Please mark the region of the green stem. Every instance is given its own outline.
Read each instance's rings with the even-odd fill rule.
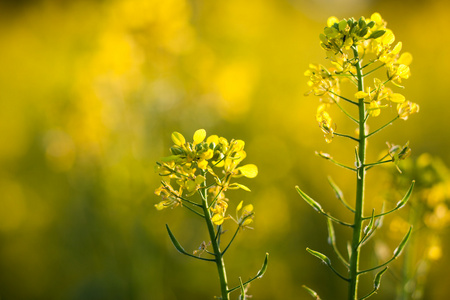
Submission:
[[[222,300],[229,300],[229,296],[227,278],[225,266],[223,258],[223,254],[221,252],[219,243],[216,237],[213,221],[212,223],[211,218],[211,214],[209,208],[207,194],[207,189],[199,189],[199,193],[201,194],[202,198],[202,206],[211,242],[213,249],[214,255],[220,281],[221,297]],[[206,186],[206,183],[204,181],[203,186]],[[206,176],[206,173],[201,175]]]
[[[359,244],[361,239],[363,222],[364,200],[365,174],[366,171],[364,165],[365,165],[366,145],[366,115],[364,99],[358,99],[359,117],[359,138],[358,159],[360,163],[357,168],[356,177],[357,183],[354,222],[350,261],[349,280],[349,287],[348,300],[358,300],[358,295],[359,264],[360,256],[360,249]],[[357,62],[355,65],[357,73],[358,85],[358,91],[364,91],[364,85],[360,59],[356,48],[353,48],[354,56]]]
[[[386,127],[390,125],[400,117],[398,116],[396,116],[396,117],[381,127],[371,133],[367,135],[367,138],[375,134],[380,131]]]

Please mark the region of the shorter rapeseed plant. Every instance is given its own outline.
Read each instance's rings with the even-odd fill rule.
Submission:
[[[380,159],[373,162],[366,162],[367,143],[368,139],[399,119],[406,120],[420,109],[417,104],[407,100],[405,96],[393,90],[402,86],[404,80],[409,78],[412,55],[406,52],[402,53],[402,42],[395,43],[395,37],[392,31],[386,27],[386,23],[378,13],[373,13],[369,19],[362,17],[358,20],[352,18],[340,20],[334,17],[329,18],[323,33],[319,35],[321,44],[332,67],[328,68],[322,65],[310,65],[305,74],[309,79],[308,84],[311,90],[306,94],[313,94],[321,99],[316,114],[316,119],[325,137],[326,142],[330,143],[336,137],[341,137],[356,143],[351,152],[355,154],[355,166],[348,166],[337,161],[329,154],[318,151],[318,155],[355,174],[356,186],[356,198],[353,206],[346,202],[341,191],[332,179],[328,180],[338,198],[353,215],[353,223],[344,222],[325,212],[321,205],[297,187],[298,191],[302,198],[318,212],[327,217],[330,244],[339,259],[349,272],[344,275],[335,270],[330,259],[323,254],[308,248],[308,252],[321,260],[328,266],[342,279],[348,283],[348,300],[366,299],[375,294],[379,289],[382,276],[387,269],[388,264],[397,258],[404,248],[411,234],[411,226],[389,259],[377,266],[360,270],[360,256],[362,248],[380,226],[382,217],[396,211],[404,206],[410,197],[414,184],[414,180],[403,198],[390,210],[376,213],[374,208],[370,214],[366,214],[364,205],[366,172],[373,167],[391,162],[397,166],[398,162],[408,157],[411,151],[408,144],[401,146],[388,144],[387,153]],[[356,134],[338,132],[329,110],[331,106],[337,106],[344,115],[356,124]],[[338,249],[334,231],[333,222],[352,229],[352,237],[348,244],[348,257],[344,256]],[[379,270],[374,279],[374,288],[364,296],[358,296],[359,276]],[[370,131],[368,124],[371,119],[379,116],[383,113],[393,115],[388,122],[374,130]],[[341,91],[341,86],[344,82],[353,85],[355,90],[351,95],[344,95]],[[309,288],[305,287],[314,298],[320,299],[316,292]],[[371,85],[366,85],[365,80],[374,75]],[[345,105],[351,106],[357,113],[347,109]],[[377,70],[384,70],[380,75],[378,76]]]
[[[174,144],[170,149],[172,155],[164,158],[157,165],[159,174],[163,179],[160,187],[156,189],[155,193],[162,197],[162,201],[155,205],[157,210],[181,206],[205,220],[210,239],[209,243],[203,242],[200,247],[191,254],[186,251],[177,240],[167,225],[166,226],[170,238],[176,249],[183,254],[197,259],[216,263],[220,281],[221,295],[220,299],[224,300],[229,299],[229,294],[237,289],[241,291],[240,299],[247,299],[246,293],[249,283],[263,276],[267,267],[268,257],[267,253],[262,267],[254,277],[244,282],[239,278],[240,284],[233,288],[228,288],[226,270],[223,257],[239,232],[248,227],[253,222],[254,213],[252,204],[244,205],[242,201],[236,206],[236,214],[235,218],[227,214],[229,200],[224,194],[229,190],[236,189],[251,190],[246,186],[233,180],[242,177],[253,178],[257,176],[258,170],[254,164],[239,165],[247,157],[244,149],[245,143],[241,140],[230,140],[214,135],[207,137],[204,128],[194,132],[193,142],[187,142],[182,134],[175,132],[171,134]],[[237,225],[235,232],[228,244],[221,250],[221,238],[224,232],[223,228],[224,222],[229,219],[233,220]],[[201,257],[203,253],[209,254],[209,258]],[[193,195],[198,195],[197,199],[192,199]],[[210,245],[213,251],[207,250]]]
[[[412,178],[416,179],[415,191],[401,216],[397,215],[387,224],[389,228],[388,239],[376,241],[376,252],[380,259],[385,258],[386,241],[390,238],[398,238],[398,232],[404,231],[411,223],[414,227],[414,232],[408,244],[405,248],[400,271],[399,269],[391,270],[399,280],[397,281],[397,300],[405,300],[412,299],[417,300],[424,299],[424,290],[426,279],[432,264],[440,260],[443,256],[442,241],[443,232],[450,224],[450,171],[440,158],[424,153],[414,160],[407,160],[401,164],[404,177],[394,176],[395,171],[390,173],[386,190],[388,199],[394,199],[399,196],[392,187],[405,187]]]

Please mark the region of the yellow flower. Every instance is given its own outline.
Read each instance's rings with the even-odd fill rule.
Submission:
[[[328,69],[323,66],[310,64],[309,66],[309,70],[305,71],[305,76],[309,77],[308,86],[312,89],[304,95],[308,95],[312,93],[317,96],[323,97],[321,99],[328,103],[332,103],[339,99],[333,94],[339,94],[339,80],[332,75],[336,70],[332,68]]]
[[[155,204],[156,209],[158,210],[162,210],[169,207],[176,207],[183,204],[182,203],[180,197],[180,193],[179,191],[175,191],[171,186],[164,182],[163,181],[161,186],[155,190],[155,194],[162,197],[162,201],[157,204]]]
[[[410,115],[414,113],[418,113],[419,111],[419,105],[415,103],[408,101],[404,101],[406,102],[400,103],[397,106],[397,111],[400,118],[404,120],[407,120]]]
[[[188,142],[181,133],[175,132],[171,135],[174,144],[170,149],[172,155],[164,158],[157,165],[157,170],[160,176],[167,178],[155,192],[158,196],[162,196],[162,201],[155,205],[156,209],[161,210],[168,207],[175,207],[184,204],[190,209],[189,205],[197,204],[199,203],[185,198],[198,193],[200,189],[204,189],[207,193],[212,195],[214,205],[210,208],[212,215],[211,219],[214,224],[220,225],[226,220],[227,200],[224,193],[229,189],[242,189],[246,191],[251,191],[247,186],[231,181],[235,178],[241,177],[254,178],[258,173],[258,168],[253,164],[239,165],[246,157],[245,142],[241,140],[234,140],[229,141],[225,138],[214,135],[207,137],[205,129],[198,129],[193,136],[193,142]],[[207,177],[213,179],[212,183],[206,183]],[[202,194],[199,200],[204,201]]]
[[[226,216],[225,218],[226,211],[228,207],[227,201],[220,199],[218,200],[217,200],[214,206],[210,210],[215,214],[211,217],[211,221],[216,225],[221,225],[227,218]]]
[[[323,105],[319,106],[318,111],[316,117],[317,122],[318,121],[320,129],[321,128],[325,135],[325,141],[330,144],[334,136],[335,126],[334,124],[333,126],[332,120],[328,113],[324,110],[325,106]]]
[[[240,227],[251,228],[247,226],[253,222],[253,216],[254,214],[253,209],[253,205],[249,204],[243,207],[243,201],[241,201],[237,207],[236,210],[236,221]]]

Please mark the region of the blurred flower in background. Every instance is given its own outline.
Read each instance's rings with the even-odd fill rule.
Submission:
[[[397,299],[427,299],[424,295],[428,275],[430,271],[442,257],[444,252],[442,238],[450,223],[450,171],[440,158],[424,153],[414,160],[405,160],[401,166],[404,176],[390,176],[390,184],[405,189],[414,178],[416,182],[414,192],[406,210],[399,216],[393,218],[387,225],[389,229],[389,235],[395,240],[401,237],[402,233],[412,225],[414,230],[411,240],[405,250],[405,255],[398,270],[390,271],[396,273],[397,281]],[[394,201],[402,196],[387,186],[387,199]],[[382,241],[378,240],[378,250],[385,249]],[[381,250],[379,255],[384,256]],[[394,168],[390,174],[395,172]]]
[[[160,181],[152,166],[171,148],[166,138],[172,131],[191,132],[198,128],[246,141],[246,151],[253,154],[250,163],[258,165],[259,174],[252,184],[252,200],[258,208],[255,229],[244,245],[257,245],[271,253],[272,261],[264,285],[254,282],[253,296],[258,299],[309,298],[300,288],[306,277],[313,287],[324,291],[323,298],[331,298],[342,291],[339,284],[316,268],[303,251],[307,245],[318,249],[326,230],[319,216],[310,215],[296,195],[294,184],[320,191],[321,202],[329,204],[329,209],[335,209],[332,191],[321,188],[326,183],[311,170],[332,175],[340,171],[319,159],[303,159],[319,148],[327,153],[330,146],[338,156],[343,146],[337,140],[328,146],[317,131],[305,129],[315,127],[316,102],[302,96],[310,88],[304,83],[303,72],[309,63],[323,61],[323,53],[316,50],[320,40],[316,33],[321,32],[329,15],[346,18],[380,12],[403,43],[402,50],[415,54],[404,96],[421,104],[421,112],[406,125],[387,128],[392,139],[404,144],[403,137],[407,131],[413,158],[426,151],[449,165],[448,140],[443,132],[450,114],[446,107],[448,81],[446,71],[450,67],[445,38],[450,5],[444,1],[297,1],[104,0],[91,1],[47,0],[2,0],[0,5],[0,296],[7,299],[205,299],[212,293],[195,286],[214,286],[216,280],[205,276],[208,266],[181,265],[166,235],[163,221],[185,229],[197,227],[176,210],[157,212],[154,206],[158,201],[153,192]],[[439,265],[432,265],[424,289],[425,299],[441,299],[448,294],[448,258],[437,250],[448,248],[448,228],[443,227],[434,248],[429,251],[431,257],[441,256]],[[187,250],[194,251],[203,240],[197,240],[184,229]],[[251,263],[250,255],[226,262],[230,269]],[[346,194],[351,195],[352,179],[340,178],[338,184]],[[427,224],[438,225],[443,209],[429,214]],[[248,204],[246,192],[238,190],[229,193]],[[346,120],[333,111],[333,121],[344,127]],[[338,157],[341,162],[352,161],[353,157]],[[254,270],[261,266],[257,263],[244,269]],[[369,178],[370,184],[380,184],[377,178]],[[384,144],[374,136],[374,145]],[[324,233],[309,231],[313,226]],[[327,288],[317,288],[327,281]],[[297,270],[314,270],[303,274]],[[380,124],[387,122],[379,115]]]

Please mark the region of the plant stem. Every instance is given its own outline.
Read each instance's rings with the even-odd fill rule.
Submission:
[[[206,223],[207,225],[208,231],[213,249],[214,254],[220,282],[221,296],[221,300],[229,300],[228,291],[228,287],[226,271],[222,253],[221,252],[219,242],[220,239],[216,239],[216,236],[213,222],[211,220],[211,214],[209,209],[208,200],[207,189],[199,189],[199,193],[201,193],[202,197],[202,206]],[[206,186],[206,182],[204,182],[203,185]],[[204,173],[203,176],[206,176],[206,173]]]
[[[354,222],[350,262],[349,278],[350,280],[348,298],[350,300],[358,300],[358,289],[360,250],[359,244],[361,239],[363,218],[364,204],[365,171],[366,137],[366,116],[364,99],[358,99],[359,117],[359,138],[358,159],[361,164],[357,167],[356,178],[357,180]],[[361,62],[356,48],[353,48],[354,56],[357,61],[356,66],[358,85],[358,91],[364,91],[364,86]]]

